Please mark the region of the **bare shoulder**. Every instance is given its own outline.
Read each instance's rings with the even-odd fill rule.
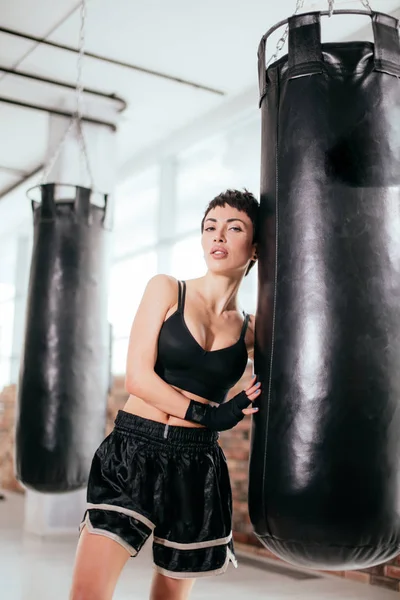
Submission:
[[[165,313],[176,301],[178,293],[178,283],[175,278],[164,274],[157,274],[150,279],[147,284],[143,295],[141,304],[142,306],[151,307],[158,312],[160,311]]]
[[[146,288],[146,292],[151,295],[155,294],[159,294],[163,298],[171,296],[176,296],[177,292],[178,282],[174,277],[164,274],[157,274],[150,279],[147,284]]]

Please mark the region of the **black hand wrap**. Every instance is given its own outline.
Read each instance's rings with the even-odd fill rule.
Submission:
[[[191,400],[184,419],[186,420],[201,424],[214,431],[222,431],[231,429],[244,418],[243,409],[248,407],[251,403],[244,390],[227,402],[218,407],[214,407],[194,400]]]

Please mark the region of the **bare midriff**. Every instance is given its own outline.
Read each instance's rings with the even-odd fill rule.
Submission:
[[[125,411],[140,417],[173,426],[190,427],[203,427],[203,426],[168,414],[151,405],[141,398],[134,395],[130,395],[123,409]],[[203,403],[209,403],[208,400],[171,385],[172,387],[186,397],[186,398],[196,400]]]

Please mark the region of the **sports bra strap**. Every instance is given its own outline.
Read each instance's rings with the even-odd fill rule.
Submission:
[[[183,312],[185,301],[186,289],[186,285],[185,281],[178,281],[178,311]]]
[[[244,320],[240,337],[240,339],[243,339],[245,336],[250,318],[250,314],[246,313],[244,313],[245,317]]]

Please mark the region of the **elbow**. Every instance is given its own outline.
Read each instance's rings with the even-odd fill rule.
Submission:
[[[140,396],[139,383],[137,379],[131,376],[127,375],[125,378],[125,390],[128,394],[136,396]]]
[[[135,373],[128,373],[125,378],[125,388],[126,392],[132,395],[142,398],[146,396],[145,390],[148,389],[148,374],[142,373],[139,375]]]

